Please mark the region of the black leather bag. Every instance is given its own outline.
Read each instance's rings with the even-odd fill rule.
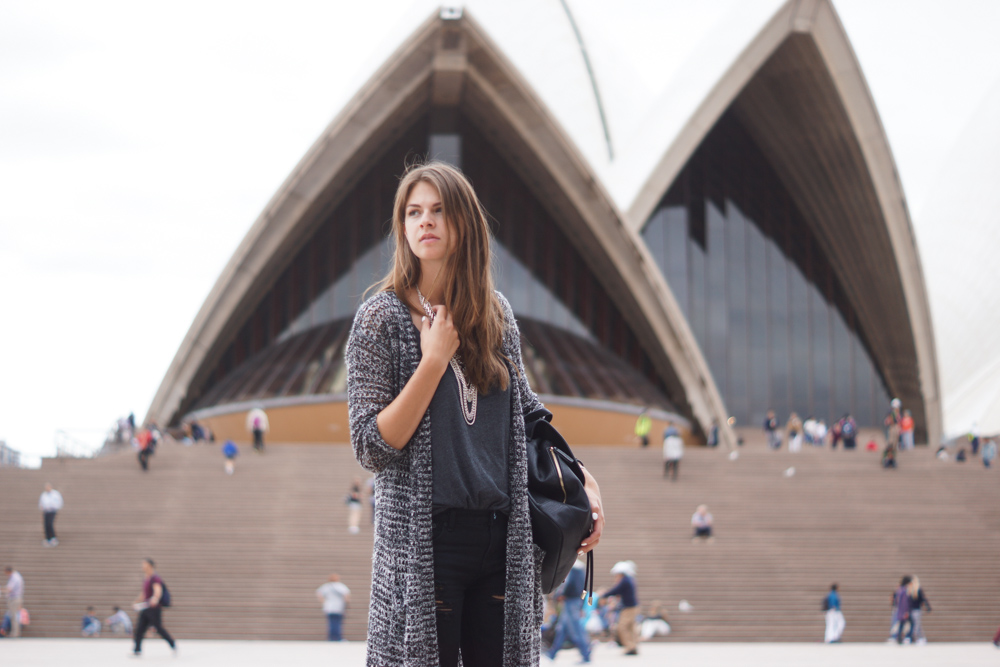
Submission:
[[[567,442],[549,422],[553,416],[546,410],[540,409],[525,417],[528,467],[528,494],[534,541],[545,553],[542,569],[542,592],[548,594],[562,583],[576,560],[581,541],[592,531],[593,521],[588,497],[584,488],[585,477]],[[588,552],[588,569],[592,570],[592,554]]]

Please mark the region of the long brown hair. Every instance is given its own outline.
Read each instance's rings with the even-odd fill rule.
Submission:
[[[445,162],[432,161],[410,166],[401,178],[395,197],[392,226],[395,248],[392,267],[376,288],[380,291],[393,291],[408,306],[420,312],[419,304],[409,303],[409,290],[418,286],[421,278],[420,262],[410,248],[405,235],[405,207],[412,190],[418,182],[426,182],[436,189],[441,199],[444,221],[453,239],[450,243],[452,250],[439,277],[443,282],[443,301],[451,314],[460,338],[459,352],[466,378],[484,394],[497,386],[506,391],[509,379],[501,349],[504,326],[503,312],[495,291],[491,267],[491,236],[485,211],[472,186],[461,171]]]

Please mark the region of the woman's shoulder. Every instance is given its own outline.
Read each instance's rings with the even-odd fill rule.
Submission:
[[[494,293],[499,303],[505,325],[509,326],[513,325],[516,326],[516,322],[511,305],[503,294],[498,290],[494,290]]]
[[[366,300],[359,306],[354,319],[354,330],[383,330],[387,325],[409,316],[408,309],[392,291],[383,291],[377,293]]]

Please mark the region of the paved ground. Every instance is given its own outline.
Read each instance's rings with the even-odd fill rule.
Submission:
[[[617,647],[602,645],[594,651],[594,664],[609,667],[652,667],[694,665],[701,667],[840,667],[883,667],[887,665],[905,665],[909,667],[978,667],[1000,665],[1000,651],[988,642],[974,644],[939,643],[916,647],[881,644],[731,644],[659,643],[641,645],[641,656],[625,658]],[[140,664],[165,665],[271,667],[275,665],[327,665],[348,666],[364,664],[364,644],[359,642],[332,644],[321,642],[231,641],[188,640],[179,644],[180,651],[175,660],[164,641],[149,639]],[[0,642],[0,664],[4,667],[98,667],[139,664],[130,656],[130,643],[123,639],[27,639]],[[554,664],[558,667],[575,664],[580,656],[576,652],[562,651]]]

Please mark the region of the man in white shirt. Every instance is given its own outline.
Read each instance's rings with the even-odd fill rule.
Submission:
[[[46,483],[44,492],[41,495],[39,501],[39,508],[43,513],[43,519],[45,534],[45,539],[43,543],[46,546],[57,546],[59,543],[55,533],[54,524],[57,512],[63,507],[63,499],[59,491],[53,489],[51,483]]]
[[[11,622],[11,630],[10,637],[19,637],[21,629],[20,617],[21,609],[23,604],[24,586],[24,581],[20,573],[15,570],[10,566],[5,566],[4,571],[8,579],[4,589],[7,600],[7,613]]]
[[[335,573],[330,575],[328,582],[320,586],[316,591],[317,598],[323,602],[323,610],[328,620],[328,641],[342,641],[342,624],[344,612],[350,599],[350,591],[340,580],[339,575]]]
[[[821,419],[817,421],[815,428],[814,444],[821,447],[824,446],[825,440],[828,431],[825,420]]]
[[[106,619],[105,623],[109,628],[112,633],[131,635],[133,630],[132,622],[128,614],[122,610],[118,606],[114,606],[112,615]]]
[[[810,415],[803,424],[803,431],[806,443],[812,445],[816,444],[816,430],[817,422],[815,418]]]

